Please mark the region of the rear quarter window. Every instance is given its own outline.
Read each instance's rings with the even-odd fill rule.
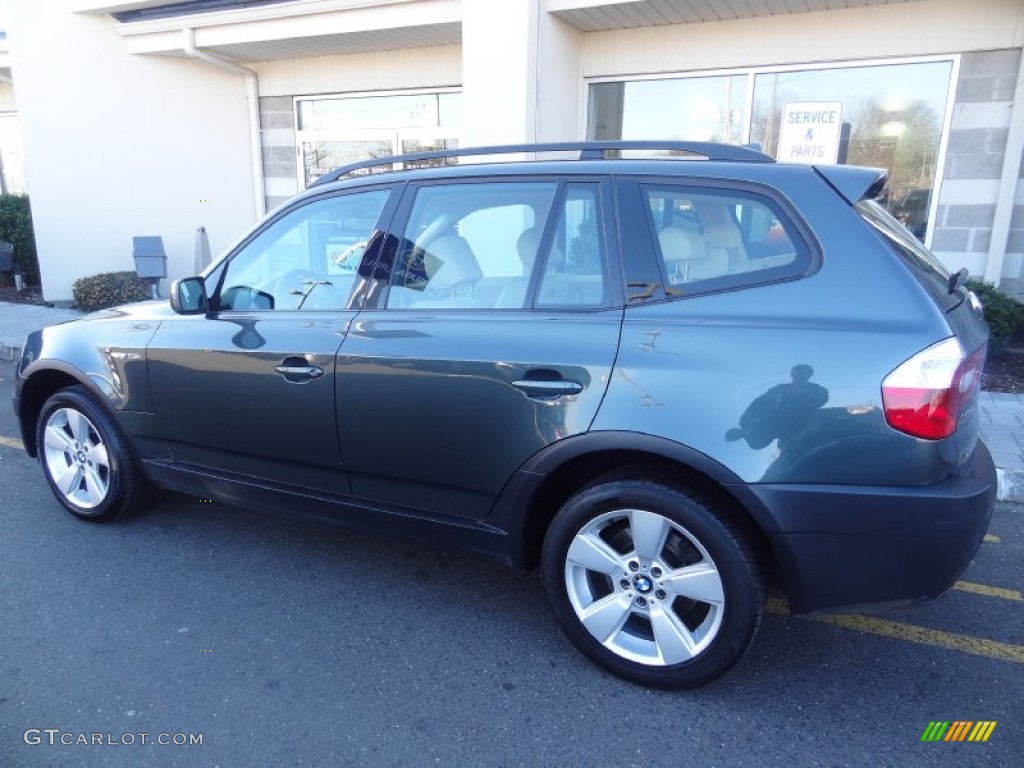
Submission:
[[[759,284],[799,276],[807,272],[811,263],[811,252],[792,221],[775,201],[759,194],[741,190],[727,190],[668,185],[641,185],[641,193],[667,295],[672,298]]]

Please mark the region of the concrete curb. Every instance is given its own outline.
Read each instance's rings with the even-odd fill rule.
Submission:
[[[1024,504],[1024,471],[1009,471],[1001,469],[997,469],[997,478],[998,482],[997,491],[997,500],[1003,502],[1014,502]]]
[[[12,362],[16,362],[20,359],[22,352],[22,347],[3,343],[0,343],[0,360]]]

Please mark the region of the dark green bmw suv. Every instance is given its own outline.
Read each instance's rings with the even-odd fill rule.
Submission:
[[[288,509],[431,546],[468,552],[519,568],[540,567],[557,619],[578,649],[613,673],[646,685],[689,688],[719,677],[744,654],[759,627],[769,586],[782,589],[795,613],[934,599],[952,586],[979,548],[993,507],[996,473],[979,433],[977,395],[988,335],[977,299],[875,201],[885,173],[857,167],[783,165],[750,148],[709,144],[615,142],[452,150],[371,161],[333,171],[264,220],[201,275],[174,283],[169,303],[145,303],[98,313],[29,335],[19,364],[15,405],[25,443],[63,507],[84,520],[103,521],[141,508],[155,486],[240,505]],[[454,164],[469,155],[491,155],[478,164]]]

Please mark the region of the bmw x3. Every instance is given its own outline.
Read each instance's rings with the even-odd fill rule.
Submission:
[[[61,505],[80,519],[103,522],[141,509],[157,487],[250,507],[287,509],[426,546],[464,552],[523,569],[539,568],[557,620],[580,651],[611,672],[644,685],[678,688],[700,685],[723,675],[748,650],[761,621],[769,588],[779,589],[797,614],[934,600],[953,585],[979,548],[994,505],[995,471],[979,435],[978,390],[989,335],[977,298],[876,201],[887,177],[875,168],[781,164],[747,147],[688,143],[596,142],[453,150],[369,161],[329,173],[266,218],[199,276],[175,281],[169,299],[103,311],[28,335],[18,367],[15,406],[25,444]]]

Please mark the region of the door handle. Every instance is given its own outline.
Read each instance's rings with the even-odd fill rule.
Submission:
[[[312,365],[301,358],[286,358],[281,365],[276,366],[274,370],[288,381],[294,383],[299,383],[306,382],[320,378],[324,375],[324,370],[320,366]]]
[[[573,380],[559,379],[555,380],[531,379],[527,378],[513,381],[512,386],[522,391],[529,397],[541,399],[554,399],[567,395],[577,394],[583,391],[583,386],[580,382]]]

